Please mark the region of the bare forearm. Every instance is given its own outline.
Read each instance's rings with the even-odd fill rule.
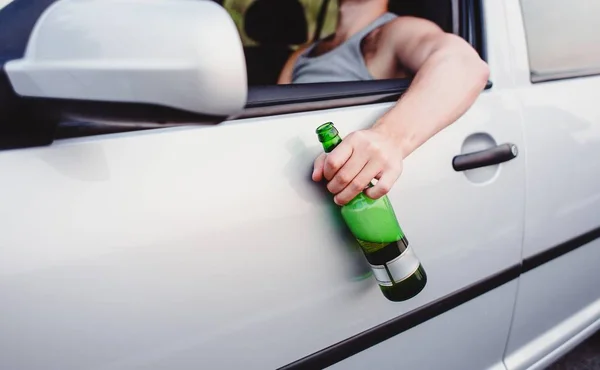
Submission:
[[[458,53],[454,50],[442,48],[431,55],[418,71],[410,87],[394,107],[378,120],[373,128],[390,136],[402,147],[403,156],[406,157],[431,137],[458,119],[472,104],[485,86],[488,76],[488,67],[477,55],[474,51],[464,50]]]

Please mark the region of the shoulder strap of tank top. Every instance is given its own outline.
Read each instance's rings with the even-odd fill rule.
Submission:
[[[377,28],[383,25],[396,18],[398,16],[395,14],[390,12],[386,12],[371,23],[367,26],[355,34],[335,49],[330,51],[325,54],[335,54],[336,49],[340,49],[344,45],[352,43],[353,40],[361,40],[368,34]],[[303,58],[309,55],[311,51],[315,48],[319,41],[311,43],[300,55],[300,58]]]
[[[390,12],[386,12],[364,28],[351,37],[348,41],[353,40],[361,40],[367,35],[379,27],[380,27],[396,18],[398,16],[395,14]]]

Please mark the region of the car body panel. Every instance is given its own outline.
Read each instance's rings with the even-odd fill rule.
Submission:
[[[523,188],[524,162],[515,160],[502,166],[492,182],[476,186],[451,168],[451,157],[459,152],[462,139],[472,131],[486,129],[500,141],[519,141],[518,112],[510,109],[490,92],[457,124],[427,143],[406,160],[404,176],[389,195],[404,229],[429,275],[428,287],[415,298],[402,304],[386,301],[372,278],[356,281],[364,272],[363,258],[339,218],[338,210],[323,187],[310,181],[311,162],[321,150],[313,129],[324,120],[333,120],[343,134],[366,126],[389,107],[389,103],[269,118],[254,118],[206,128],[178,128],[59,141],[48,147],[0,152],[0,168],[9,175],[3,183],[2,216],[6,229],[0,236],[2,269],[0,327],[5,339],[0,358],[1,367],[32,369],[43,363],[62,368],[125,367],[228,368],[269,368],[281,366],[397,316],[519,262],[522,203],[508,201]],[[467,220],[472,212],[484,213],[488,208],[499,208],[494,217],[481,217],[476,228]],[[514,126],[498,126],[494,117],[503,117]],[[467,203],[477,208],[466,211]]]
[[[595,97],[600,86],[600,76],[593,76],[536,83],[531,83],[525,33],[519,0],[510,0],[505,2],[509,35],[511,41],[516,89],[515,93],[523,107],[523,120],[527,154],[527,199],[523,253],[525,274],[521,275],[518,295],[507,353],[506,363],[509,369],[525,369],[557,350],[562,345],[600,319],[600,271],[597,267],[600,242],[590,237],[591,242],[556,259],[530,270],[539,256],[564,243],[596,229],[600,226],[600,113]]]
[[[517,281],[515,280],[491,291],[387,341],[338,363],[329,368],[337,370],[354,370],[375,368],[383,370],[398,369],[399,363],[403,368],[484,370],[506,370],[502,361],[503,350],[510,327],[505,324],[512,318],[513,299],[517,288]],[[477,325],[471,325],[471,318],[477,318]],[[431,333],[437,333],[436,337],[433,341]],[[468,354],[463,349],[468,347]],[[490,336],[490,333],[500,334]],[[457,350],[460,345],[463,350]]]

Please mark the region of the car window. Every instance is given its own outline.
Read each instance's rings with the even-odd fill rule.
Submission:
[[[586,75],[600,73],[600,34],[597,27],[598,17],[600,13],[600,0],[521,0],[521,4],[527,43],[531,76],[533,82]]]
[[[443,29],[449,32],[454,31],[452,8],[452,0],[389,0],[387,13],[359,31],[361,36],[338,43],[327,36],[335,35],[339,4],[345,0],[225,0],[220,3],[229,13],[237,26],[244,46],[249,86],[276,85],[285,64],[299,47],[313,46],[315,42],[320,42],[303,61],[310,66],[302,69],[303,77],[295,74],[290,82],[294,84],[302,84],[320,82],[330,83],[372,80],[372,71],[365,67],[363,56],[354,51],[358,47],[373,51],[385,44],[371,41],[366,36],[380,26],[393,20],[395,16],[409,15],[428,19],[438,24]],[[391,74],[387,68],[385,79],[409,79],[412,72],[399,67]],[[338,63],[329,63],[333,55],[337,56]],[[345,68],[338,68],[341,62],[345,62]],[[324,53],[328,56],[318,60]]]

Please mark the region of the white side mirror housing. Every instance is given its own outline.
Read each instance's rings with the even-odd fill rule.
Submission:
[[[29,40],[24,58],[6,63],[5,69],[16,94],[27,97],[83,101],[150,104],[180,110],[205,116],[227,117],[238,112],[245,106],[247,95],[246,68],[242,44],[235,24],[224,9],[211,1],[197,0],[59,0],[47,9],[38,20]]]

